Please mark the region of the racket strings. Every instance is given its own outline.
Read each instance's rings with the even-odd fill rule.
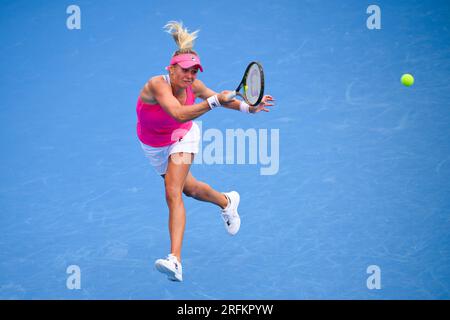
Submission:
[[[244,93],[246,97],[247,100],[252,104],[256,104],[258,101],[261,95],[262,85],[262,75],[259,68],[257,64],[253,64],[249,69],[244,88]]]

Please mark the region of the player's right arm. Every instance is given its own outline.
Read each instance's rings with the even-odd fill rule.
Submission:
[[[205,100],[214,95],[218,93],[209,88],[200,80],[196,79],[193,84],[193,89],[197,97],[198,97]],[[240,106],[240,101],[236,99],[232,99],[226,102],[221,102],[223,107],[236,110],[239,111],[240,109],[239,104]],[[224,91],[225,94],[229,93],[229,91]]]
[[[151,79],[147,85],[153,97],[164,110],[176,120],[180,122],[186,122],[197,118],[203,114],[211,110],[207,101],[206,100],[194,105],[182,105],[178,100],[173,94],[170,85],[161,77],[156,77]],[[219,93],[219,100],[226,100],[225,96]]]

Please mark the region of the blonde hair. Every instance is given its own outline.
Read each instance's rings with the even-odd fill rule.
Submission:
[[[164,27],[169,34],[171,34],[177,45],[179,49],[173,54],[175,56],[180,54],[189,53],[193,54],[198,55],[193,49],[195,38],[196,40],[199,30],[190,33],[187,28],[184,28],[182,22],[174,21],[169,21]]]

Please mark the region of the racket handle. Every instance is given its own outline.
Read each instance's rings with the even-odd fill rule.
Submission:
[[[229,93],[226,95],[227,100],[231,100],[236,97],[237,94],[236,91],[233,91]]]

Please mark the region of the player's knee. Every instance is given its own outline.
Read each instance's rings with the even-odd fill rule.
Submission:
[[[168,202],[180,200],[182,197],[182,192],[180,188],[175,186],[167,186],[166,184],[165,189],[165,193],[166,199]]]
[[[194,185],[184,186],[183,192],[186,196],[196,198],[198,194],[198,187]]]

